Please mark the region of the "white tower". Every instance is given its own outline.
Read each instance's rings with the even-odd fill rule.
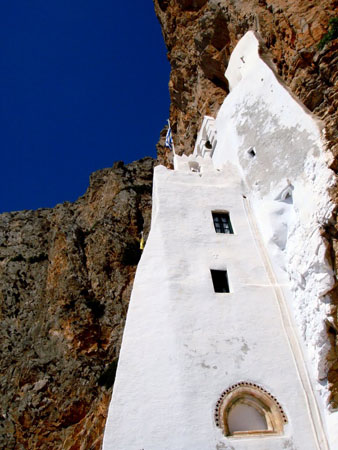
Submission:
[[[122,345],[115,384],[104,437],[104,450],[296,450],[328,449],[326,434],[308,373],[288,302],[289,289],[282,285],[288,277],[270,258],[269,243],[261,238],[260,224],[255,220],[255,208],[259,197],[252,196],[253,208],[248,197],[256,182],[260,183],[257,193],[274,183],[268,177],[262,180],[264,168],[257,169],[259,176],[254,180],[255,175],[239,159],[236,149],[245,153],[245,158],[260,158],[259,142],[255,142],[244,151],[245,143],[237,130],[244,124],[234,119],[236,103],[233,91],[226,100],[216,121],[211,118],[205,118],[193,156],[174,157],[175,171],[159,166],[155,168],[154,178],[152,224],[148,240],[136,274]],[[273,189],[281,190],[279,200],[288,205],[288,199],[297,188],[296,177],[288,181],[280,175]],[[257,42],[251,32],[246,38],[242,58],[252,64],[258,57]],[[261,202],[269,200],[261,196]]]

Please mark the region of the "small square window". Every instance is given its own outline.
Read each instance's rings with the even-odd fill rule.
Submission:
[[[233,229],[231,224],[230,217],[229,213],[225,212],[212,212],[213,220],[216,233],[234,234],[233,233]]]
[[[247,152],[251,158],[254,158],[256,155],[255,147],[250,147],[247,151]]]
[[[199,166],[198,162],[194,161],[193,162],[189,162],[189,167],[191,172],[195,172],[196,173],[200,172],[200,164]]]
[[[230,292],[228,278],[227,271],[225,270],[214,270],[210,269],[214,288],[215,293],[228,293]]]

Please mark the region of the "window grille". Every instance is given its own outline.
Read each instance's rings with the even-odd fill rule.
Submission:
[[[233,229],[231,224],[230,217],[229,213],[226,213],[212,212],[213,220],[216,233],[217,233],[233,234]]]

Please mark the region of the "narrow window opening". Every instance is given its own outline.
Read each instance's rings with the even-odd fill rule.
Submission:
[[[211,148],[212,150],[212,146],[209,140],[207,140],[205,144],[205,147],[210,150]]]
[[[225,270],[212,270],[211,268],[211,274],[215,293],[228,293],[230,292],[228,278],[227,271]]]
[[[225,212],[221,213],[217,212],[212,212],[213,220],[216,233],[218,233],[233,234],[233,230],[231,222],[229,213]]]
[[[254,157],[256,156],[256,152],[254,147],[250,147],[247,152],[248,152],[249,156],[253,158]]]

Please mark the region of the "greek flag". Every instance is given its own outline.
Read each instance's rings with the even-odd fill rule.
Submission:
[[[173,144],[172,133],[171,128],[169,123],[168,128],[165,141],[165,147],[168,147],[171,151],[173,147]]]

